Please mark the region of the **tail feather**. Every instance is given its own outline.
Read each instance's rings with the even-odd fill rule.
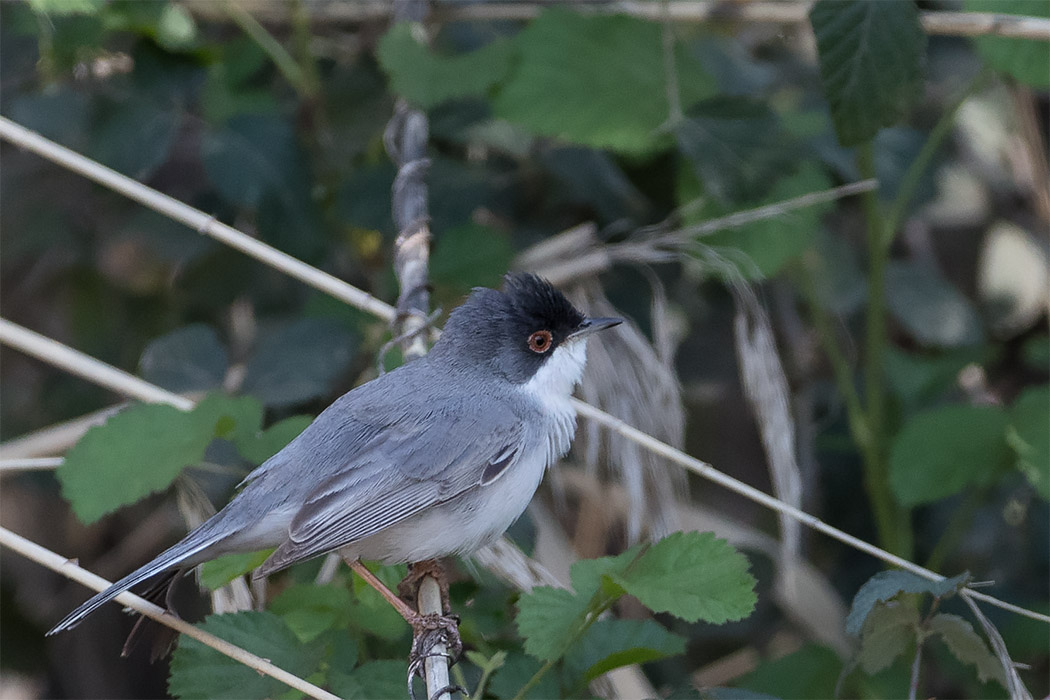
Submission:
[[[224,538],[220,533],[206,535],[198,530],[170,548],[148,563],[113,584],[105,590],[97,594],[75,609],[65,617],[46,634],[50,636],[74,627],[90,614],[103,605],[129,589],[159,574],[183,564],[190,558]]]

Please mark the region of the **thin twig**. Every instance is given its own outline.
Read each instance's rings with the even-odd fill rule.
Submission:
[[[32,471],[51,470],[56,468],[64,462],[64,458],[60,457],[46,457],[42,458],[0,459],[0,474],[21,472],[26,471]]]
[[[669,4],[669,13],[673,21],[680,23],[734,23],[801,24],[807,21],[811,2],[772,2],[759,0],[748,2],[726,2],[722,0],[675,0]],[[924,11],[919,13],[922,27],[929,35],[980,36],[989,35],[1040,40],[1050,40],[1050,20],[1040,17],[974,12]],[[439,2],[433,7],[432,17],[435,22],[516,20],[521,21],[535,19],[551,2]],[[392,1],[382,0],[375,2],[319,3],[312,14],[327,26],[389,20],[394,10]],[[583,15],[622,14],[650,21],[661,21],[663,11],[654,3],[636,0],[591,0],[586,3],[572,3],[572,7]],[[200,17],[210,20],[225,20],[224,14],[213,0],[188,0],[184,4]],[[287,10],[280,4],[259,3],[252,11],[268,22],[288,22]]]
[[[116,601],[147,617],[175,630],[261,673],[269,676],[308,696],[322,700],[339,700],[336,696],[274,665],[268,661],[172,615],[162,608],[149,602],[130,592],[125,592],[116,597]],[[109,581],[81,567],[73,560],[67,559],[0,526],[0,544],[97,592],[101,592],[111,585]]]
[[[195,404],[191,400],[158,387],[130,374],[0,317],[0,342],[115,391],[120,394],[150,403],[166,403],[182,410],[191,410]]]
[[[35,133],[4,117],[0,117],[0,137],[132,199],[157,212],[186,225],[200,233],[211,237],[346,303],[388,321],[392,321],[396,315],[394,307],[351,285],[218,221],[214,217],[161,193]]]
[[[909,700],[916,700],[920,678],[920,673],[923,642],[922,635],[918,634],[916,641],[916,648],[911,670],[911,675],[909,687]]]

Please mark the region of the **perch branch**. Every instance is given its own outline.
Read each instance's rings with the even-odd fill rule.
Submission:
[[[262,658],[173,616],[162,608],[149,602],[130,592],[125,592],[116,597],[116,601],[139,613],[197,641],[263,674],[267,675],[310,697],[322,700],[339,700],[336,696],[276,666]],[[110,586],[110,582],[81,567],[73,560],[67,559],[0,526],[0,544],[97,592],[101,592]]]

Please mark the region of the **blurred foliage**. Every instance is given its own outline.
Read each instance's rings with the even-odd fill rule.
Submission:
[[[429,116],[433,303],[449,310],[474,285],[496,285],[518,252],[584,220],[597,223],[603,243],[621,243],[659,222],[689,225],[876,175],[879,192],[687,239],[682,258],[656,268],[683,337],[676,364],[688,404],[690,451],[751,483],[765,484],[753,423],[737,384],[728,285],[748,280],[770,301],[803,430],[808,512],[942,571],[997,578],[996,595],[1045,612],[1050,608],[1050,406],[1046,301],[1050,280],[1046,213],[1025,174],[1047,160],[1046,144],[1025,135],[1025,118],[1046,133],[1050,43],[1020,39],[926,37],[912,2],[816,2],[807,27],[661,23],[548,8],[531,21],[454,21],[423,27],[329,20],[323,4],[230,8],[128,0],[30,0],[0,3],[0,114],[386,299],[395,298],[390,193],[395,173],[383,149],[383,130],[399,97]],[[173,391],[211,392],[194,412],[135,405],[88,432],[56,473],[5,480],[5,492],[42,507],[19,509],[10,526],[93,562],[148,516],[177,479],[192,479],[221,504],[244,474],[293,439],[331,399],[374,374],[385,325],[78,177],[4,144],[0,220],[2,314]],[[673,620],[735,621],[754,607],[754,581],[743,556],[709,535],[686,534],[621,556],[577,563],[571,592],[542,588],[522,597],[482,571],[451,589],[467,649],[462,681],[496,698],[531,697],[582,696],[588,680],[618,665],[640,663],[658,690],[673,697],[689,695],[695,673],[743,648],[761,659],[703,694],[707,697],[831,697],[885,697],[906,694],[916,645],[925,643],[920,691],[927,695],[999,697],[1002,678],[967,609],[933,610],[951,591],[881,573],[870,558],[820,538],[807,543],[807,553],[852,608],[857,656],[842,659],[763,598],[749,619],[719,627]],[[266,611],[207,617],[202,626],[346,697],[403,697],[409,629],[376,593],[342,571],[331,584],[316,585],[317,562],[294,568],[281,578]],[[37,584],[4,553],[2,663],[41,680],[41,696],[141,696],[158,691],[101,647],[109,638],[87,623],[54,654],[20,655],[82,592]],[[112,404],[109,393],[3,350],[0,436],[6,439]],[[185,639],[171,662],[168,690],[179,697],[284,697],[286,688]],[[1033,694],[1046,695],[1050,650],[1042,623],[993,615]],[[647,329],[654,327],[647,279],[623,265],[602,275],[611,299]],[[1049,16],[1043,0],[964,0],[935,7]],[[206,565],[201,580],[213,588],[253,568],[259,554]],[[59,490],[93,535],[58,543]],[[712,512],[735,509],[714,486],[697,497]],[[757,591],[769,599],[771,571],[756,562]],[[742,509],[733,515],[767,529],[770,519]],[[387,566],[378,575],[395,584],[405,569]],[[606,609],[643,619],[596,619]]]

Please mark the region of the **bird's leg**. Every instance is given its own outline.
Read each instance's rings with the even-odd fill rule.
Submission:
[[[410,656],[415,660],[421,660],[427,656],[434,643],[444,642],[454,663],[463,649],[458,630],[459,620],[457,616],[441,614],[420,614],[395,594],[357,559],[343,557],[348,566],[386,599],[412,627],[414,634],[413,648]],[[443,590],[443,604],[447,606],[447,583]]]

